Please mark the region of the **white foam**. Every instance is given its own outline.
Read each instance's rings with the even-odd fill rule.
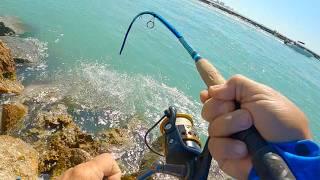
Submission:
[[[173,104],[181,112],[188,113],[194,116],[197,126],[206,129],[206,126],[200,118],[200,103],[189,97],[174,87],[170,87],[163,83],[158,82],[150,77],[139,74],[131,75],[124,73],[120,73],[112,69],[106,65],[96,64],[81,64],[73,70],[70,70],[68,74],[57,74],[55,78],[61,84],[61,88],[68,89],[67,95],[76,103],[80,105],[82,110],[90,111],[94,109],[99,109],[103,111],[98,118],[100,124],[110,124],[110,126],[118,126],[123,118],[137,114],[141,115],[145,118],[148,125],[152,124],[162,116],[164,110]]]

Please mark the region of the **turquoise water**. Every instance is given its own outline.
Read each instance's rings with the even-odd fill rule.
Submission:
[[[308,115],[315,139],[320,140],[320,116],[318,105],[320,98],[320,62],[315,59],[306,57],[289,48],[274,38],[264,33],[226,15],[195,0],[173,0],[169,1],[151,0],[132,0],[113,1],[97,0],[93,1],[61,0],[1,0],[0,7],[0,15],[9,15],[18,16],[26,25],[28,32],[25,36],[32,36],[47,43],[47,52],[48,56],[45,60],[45,68],[22,72],[23,82],[26,86],[35,83],[53,83],[66,90],[66,94],[82,105],[78,112],[78,121],[87,130],[121,125],[121,119],[138,114],[143,116],[149,124],[155,121],[169,105],[175,105],[182,111],[192,113],[198,122],[197,126],[205,132],[206,125],[199,116],[201,109],[199,101],[199,91],[205,88],[198,75],[192,61],[174,37],[157,21],[154,29],[147,29],[146,24],[150,17],[144,17],[136,23],[131,33],[123,56],[118,55],[121,42],[128,25],[134,16],[141,11],[148,10],[157,12],[168,19],[202,55],[213,62],[227,79],[235,74],[243,74],[253,79],[271,86],[286,95],[297,104]],[[92,111],[98,108],[109,110],[96,113]]]

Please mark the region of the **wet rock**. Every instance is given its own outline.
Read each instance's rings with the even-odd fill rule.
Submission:
[[[19,18],[12,16],[0,16],[0,36],[15,35],[19,35],[25,33],[25,28],[23,24]]]
[[[158,160],[160,160],[160,156],[150,151],[147,151],[143,156],[143,157],[139,166],[139,172],[141,173],[147,170],[151,167],[152,167],[153,163],[157,161]],[[151,147],[158,152],[162,154],[164,154],[164,136],[159,136],[156,140],[152,142]]]
[[[0,22],[0,36],[13,35],[16,33],[11,29],[9,27],[5,27],[7,26],[2,22]]]
[[[2,78],[6,78],[11,80],[15,80],[16,72],[15,62],[14,61],[12,57],[10,49],[0,40],[0,77]]]
[[[22,84],[16,81],[14,81],[3,79],[0,78],[0,94],[6,93],[10,93],[19,94],[23,91],[24,87]]]
[[[129,134],[127,129],[113,128],[109,128],[111,129],[108,129],[99,133],[98,135],[98,139],[99,137],[100,141],[102,141],[106,142],[112,145],[123,145],[128,143],[129,139]]]
[[[1,158],[0,165],[0,179],[16,179],[17,177],[21,177],[21,179],[38,179],[38,153],[29,145],[22,140],[5,135],[1,135],[0,138],[0,160]]]
[[[40,62],[46,55],[41,51],[46,50],[42,47],[43,43],[36,39],[28,38],[24,38],[8,36],[0,36],[0,40],[2,40],[11,50],[13,59],[18,63],[36,63]]]
[[[49,111],[40,111],[37,116],[31,124],[31,127],[21,133],[21,136],[35,148],[40,153],[39,172],[49,174],[54,177],[61,175],[65,170],[88,160],[93,156],[100,154],[99,151],[100,145],[93,135],[82,131],[73,120],[71,116],[66,111],[67,108],[63,105],[59,104],[50,109]]]
[[[121,177],[121,180],[136,180],[139,175],[136,173],[135,174],[125,175]]]
[[[18,82],[14,80],[16,80],[16,68],[15,63],[11,55],[11,51],[6,47],[4,43],[0,40],[0,94],[3,93],[11,93],[20,94],[24,87]]]
[[[16,97],[15,96],[15,101],[18,101],[23,103],[24,104],[28,105],[28,107],[37,109],[39,108],[43,108],[47,106],[51,106],[54,104],[58,103],[63,98],[63,94],[64,94],[63,90],[56,86],[47,84],[45,85],[30,85],[26,87],[23,91],[20,96]]]
[[[87,152],[79,148],[74,148],[70,149],[65,149],[65,150],[58,160],[57,163],[57,165],[53,168],[52,173],[52,177],[57,177],[64,173],[66,170],[77,165],[88,161],[92,159],[92,156]]]
[[[2,132],[5,134],[10,134],[10,132],[15,131],[19,131],[23,125],[23,119],[25,115],[26,115],[28,110],[27,107],[22,104],[18,103],[15,103],[11,104],[5,104],[3,105],[2,116]]]

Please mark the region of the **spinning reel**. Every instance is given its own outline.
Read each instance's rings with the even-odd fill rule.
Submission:
[[[164,155],[166,163],[159,161],[154,162],[151,168],[141,176],[137,179],[141,180],[145,179],[155,173],[162,173],[172,175],[180,178],[189,180],[194,179],[207,179],[208,174],[210,167],[212,158],[208,150],[207,143],[206,144],[203,151],[201,153],[201,144],[199,136],[195,130],[194,127],[193,121],[191,116],[187,114],[179,114],[174,106],[170,106],[164,113],[165,115],[151,128],[147,131],[145,138],[146,144],[150,150],[160,155],[162,155],[154,151],[148,144],[146,140],[147,135],[154,127],[160,123],[160,130],[164,138]]]

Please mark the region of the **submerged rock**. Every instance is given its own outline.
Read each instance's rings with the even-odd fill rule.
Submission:
[[[18,176],[22,179],[38,179],[38,154],[35,149],[20,139],[11,137],[3,134],[0,138],[0,175],[0,179],[17,179]]]
[[[23,125],[23,118],[27,113],[28,110],[27,107],[22,104],[18,103],[13,103],[15,104],[5,104],[3,105],[2,116],[2,132],[5,134],[10,134],[10,132],[20,130]]]
[[[14,35],[15,33],[12,29],[8,27],[2,22],[0,22],[0,36]]]
[[[13,58],[17,63],[36,63],[40,62],[46,55],[41,51],[43,51],[47,49],[43,47],[43,43],[36,39],[29,38],[25,38],[6,36],[1,36],[0,38],[11,50]]]
[[[0,36],[15,35],[19,35],[25,33],[25,29],[23,24],[19,18],[12,16],[0,16]]]

